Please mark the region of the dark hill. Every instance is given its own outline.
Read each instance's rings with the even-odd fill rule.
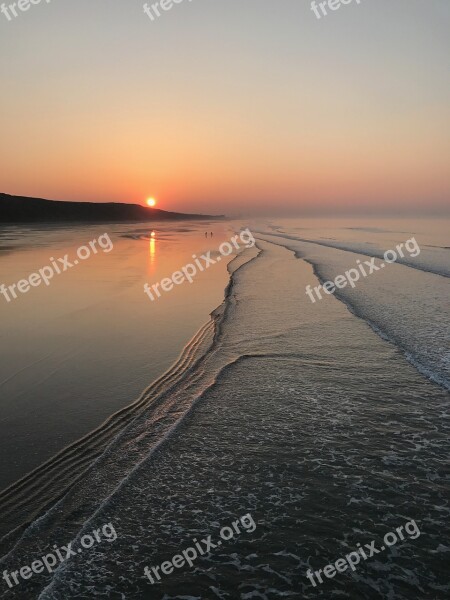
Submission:
[[[114,203],[66,202],[8,195],[0,193],[0,223],[77,222],[135,222],[144,221],[217,219],[225,217],[219,216],[174,213],[152,208],[147,208],[136,204]]]

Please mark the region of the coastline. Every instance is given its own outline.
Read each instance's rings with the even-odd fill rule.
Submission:
[[[129,203],[114,203],[76,202],[17,196],[0,193],[0,223],[7,224],[54,223],[58,224],[81,223],[129,223],[162,221],[166,222],[181,221],[198,221],[225,220],[225,215],[208,215],[171,212]]]
[[[51,458],[0,492],[0,509],[2,516],[0,527],[0,556],[6,555],[24,531],[53,507],[90,472],[95,471],[99,459],[108,452],[108,447],[120,443],[120,438],[126,434],[127,427],[145,414],[146,422],[155,422],[155,430],[149,432],[154,450],[190,409],[193,404],[182,397],[180,407],[172,400],[171,395],[179,395],[180,387],[186,385],[185,380],[191,385],[205,358],[213,349],[221,334],[221,322],[225,317],[232,294],[234,274],[251,259],[245,250],[228,262],[229,283],[225,289],[223,302],[211,312],[210,318],[196,333],[182,350],[177,360],[160,376],[147,387],[135,401],[110,416],[99,426],[81,438],[65,447]],[[130,469],[135,456],[122,465],[122,470],[116,472],[108,471],[107,487],[110,493]]]
[[[116,437],[88,471],[46,514],[29,526],[1,563],[9,572],[18,564],[27,564],[52,543],[78,542],[86,533],[111,521],[119,534],[114,545],[84,556],[76,556],[67,564],[8,593],[12,599],[27,591],[45,600],[61,600],[74,594],[81,598],[110,593],[142,597],[151,591],[155,600],[176,595],[178,589],[193,597],[208,597],[211,585],[234,598],[242,591],[242,572],[249,588],[277,589],[277,594],[315,598],[314,590],[307,586],[305,574],[318,560],[320,566],[351,550],[357,543],[380,537],[409,518],[426,524],[426,537],[402,544],[400,556],[388,556],[382,570],[391,576],[379,580],[378,561],[366,562],[363,579],[335,578],[336,589],[370,597],[377,590],[391,596],[401,589],[398,579],[404,560],[414,560],[418,580],[431,573],[438,584],[443,583],[440,558],[429,553],[439,543],[444,525],[445,479],[441,471],[448,425],[440,418],[449,396],[418,373],[391,344],[386,343],[337,299],[313,305],[299,290],[313,275],[311,265],[295,256],[295,251],[259,240],[251,258],[242,265],[242,254],[235,262],[225,304],[215,313],[215,340],[192,368],[161,395],[161,404],[141,413]],[[252,539],[236,539],[213,556],[199,558],[198,569],[175,572],[153,589],[142,575],[145,565],[160,564],[191,540],[216,530],[229,516],[250,513],[257,526]],[[407,503],[413,495],[418,503]],[[342,531],[350,533],[343,541]]]

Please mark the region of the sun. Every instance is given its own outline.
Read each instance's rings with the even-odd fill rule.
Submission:
[[[153,198],[149,198],[147,201],[147,205],[150,207],[155,207],[156,205],[156,200]]]

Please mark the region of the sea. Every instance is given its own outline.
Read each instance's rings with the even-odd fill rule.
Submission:
[[[3,227],[0,231],[0,284],[10,285],[106,233],[114,244],[110,252],[101,251],[10,302],[0,295],[1,565],[0,598],[55,600],[98,598],[176,600],[338,599],[443,600],[450,597],[450,464],[447,447],[450,432],[449,259],[449,221],[444,219],[273,219],[54,227]],[[208,251],[216,261],[193,279],[151,300],[142,286],[161,281]],[[69,544],[76,550],[50,569],[21,576],[20,569]],[[220,252],[221,244],[246,231],[245,241],[226,258]],[[198,554],[191,563],[173,560],[189,547]],[[114,540],[92,538],[107,525],[115,533]]]

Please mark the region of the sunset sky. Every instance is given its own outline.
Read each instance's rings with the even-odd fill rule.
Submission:
[[[10,22],[0,13],[0,80],[2,84],[0,120],[0,192],[56,199],[145,203],[149,196],[157,197],[159,209],[235,214],[372,211],[384,210],[437,213],[449,206],[450,113],[449,60],[450,3],[446,0],[363,0],[359,6],[355,1],[319,20],[312,13],[309,0],[185,0],[153,22],[144,14],[142,0],[55,0],[35,5]]]

